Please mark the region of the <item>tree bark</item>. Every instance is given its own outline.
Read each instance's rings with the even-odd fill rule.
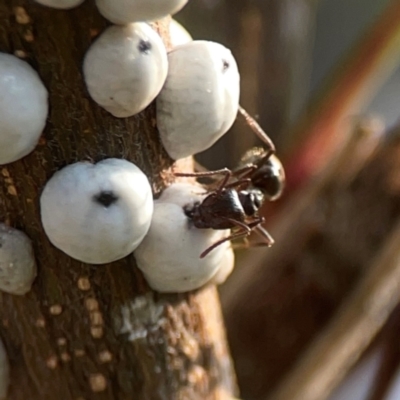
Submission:
[[[224,399],[236,389],[224,334],[216,290],[211,287],[192,293],[176,295],[163,295],[152,292],[135,266],[134,256],[103,266],[92,266],[74,260],[52,246],[45,235],[40,222],[39,198],[42,188],[53,173],[68,164],[84,160],[98,161],[108,157],[124,158],[136,164],[147,174],[156,196],[172,178],[173,163],[161,146],[155,124],[155,107],[151,106],[139,115],[125,119],[114,118],[91,100],[85,88],[81,68],[84,54],[95,37],[107,24],[98,14],[92,0],[75,9],[63,11],[43,7],[29,0],[0,0],[0,51],[15,54],[29,62],[38,72],[49,92],[50,113],[45,131],[35,151],[20,161],[0,167],[0,220],[26,232],[33,242],[38,266],[38,275],[31,292],[22,297],[0,293],[0,334],[5,344],[11,368],[10,400],[161,399]],[[168,20],[153,25],[166,40]]]

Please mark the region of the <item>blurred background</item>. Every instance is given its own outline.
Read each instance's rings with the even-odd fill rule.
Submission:
[[[192,0],[176,18],[194,38],[217,41],[230,48],[237,60],[241,74],[241,105],[254,115],[275,143],[287,175],[286,193],[279,201],[265,205],[266,225],[277,243],[270,249],[254,249],[238,252],[235,271],[220,291],[230,345],[236,368],[241,398],[247,400],[400,400],[400,190],[400,100],[400,0]],[[236,166],[243,152],[261,142],[240,119],[228,134],[209,150],[198,156],[198,161],[209,169]]]

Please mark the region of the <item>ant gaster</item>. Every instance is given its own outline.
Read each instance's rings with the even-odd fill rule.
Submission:
[[[274,155],[275,147],[271,140],[257,123],[243,108],[239,106],[239,111],[251,128],[266,145],[266,149],[258,148],[252,149],[245,153],[237,170],[232,171],[226,168],[220,170],[194,173],[175,173],[176,176],[203,178],[223,175],[222,179],[217,182],[217,188],[209,191],[203,201],[186,206],[184,211],[196,228],[227,229],[235,229],[229,236],[215,243],[204,251],[200,256],[202,258],[218,246],[227,241],[248,236],[254,230],[262,237],[264,245],[271,246],[275,241],[262,226],[264,218],[257,213],[265,200],[273,201],[280,197],[284,188],[285,177],[283,168],[278,158]]]

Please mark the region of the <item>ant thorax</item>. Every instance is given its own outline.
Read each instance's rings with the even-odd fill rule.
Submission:
[[[256,188],[252,188],[249,190],[243,190],[238,193],[240,201],[243,207],[244,211],[247,216],[252,216],[256,215],[259,209],[264,202],[265,196],[262,191]]]
[[[229,229],[233,227],[231,220],[244,221],[246,217],[246,214],[241,203],[241,200],[237,191],[233,189],[223,189],[220,191],[214,191],[207,195],[202,203],[198,202],[184,207],[185,214],[188,216],[196,227],[202,229],[206,228],[219,229]]]

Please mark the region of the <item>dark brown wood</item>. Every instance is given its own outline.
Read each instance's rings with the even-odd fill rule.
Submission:
[[[0,294],[0,335],[5,344],[11,365],[10,400],[167,399],[222,399],[234,390],[235,384],[222,326],[217,293],[212,287],[193,293],[177,295],[161,295],[150,291],[131,257],[105,266],[91,266],[75,261],[50,245],[40,224],[39,197],[44,184],[55,171],[68,164],[82,160],[96,161],[110,157],[124,158],[137,164],[149,177],[156,195],[172,180],[172,163],[160,144],[155,124],[155,110],[153,105],[137,116],[126,119],[113,118],[90,99],[84,85],[81,69],[83,57],[90,44],[107,23],[97,12],[93,1],[89,0],[75,10],[63,11],[43,7],[30,0],[0,0],[0,51],[15,54],[23,58],[37,70],[49,92],[50,113],[45,131],[36,150],[22,160],[0,168],[0,220],[23,230],[32,239],[39,268],[38,275],[31,292],[23,297]],[[167,21],[155,24],[155,28],[167,39]]]

